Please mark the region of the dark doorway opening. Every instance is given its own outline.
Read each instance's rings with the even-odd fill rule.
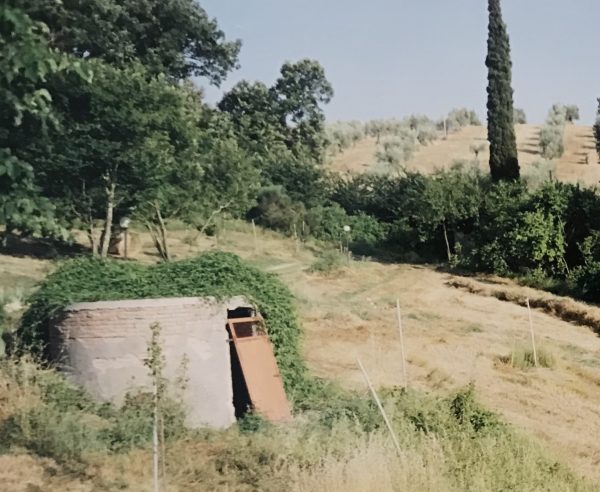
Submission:
[[[251,408],[251,401],[239,359],[235,345],[232,340],[232,335],[228,326],[226,327],[229,341],[231,372],[233,392],[233,403],[235,411],[236,420],[242,418]],[[228,310],[228,319],[234,319],[254,316],[254,310],[251,308],[246,308],[242,307],[231,310]]]

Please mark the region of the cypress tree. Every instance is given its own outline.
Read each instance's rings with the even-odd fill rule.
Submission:
[[[503,23],[500,0],[489,0],[488,6],[489,14],[489,25],[488,48],[486,63],[488,70],[488,86],[487,90],[488,98],[487,106],[488,126],[488,138],[490,145],[490,169],[493,180],[517,180],[519,176],[519,166],[513,118],[513,92],[511,84],[512,72],[512,65],[510,57],[510,45],[505,23]]]
[[[598,103],[598,107],[596,121],[593,128],[594,132],[595,139],[596,145],[596,150],[598,154],[599,158],[600,156],[600,98],[597,99]]]

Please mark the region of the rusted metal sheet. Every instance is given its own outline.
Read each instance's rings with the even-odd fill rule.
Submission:
[[[283,422],[291,420],[291,412],[271,344],[263,328],[262,318],[258,317],[232,319],[228,321],[231,337],[236,349],[252,405],[255,411],[270,422]]]

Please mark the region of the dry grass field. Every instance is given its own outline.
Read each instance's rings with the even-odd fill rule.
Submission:
[[[405,167],[410,170],[428,173],[447,168],[456,161],[471,161],[475,158],[470,146],[487,143],[487,129],[482,126],[470,126],[449,135],[447,139],[439,139],[426,146],[420,147]],[[600,166],[598,162],[592,128],[588,126],[566,125],[564,134],[565,154],[555,162],[556,178],[568,182],[581,182],[587,185],[597,185],[600,181]],[[354,146],[335,156],[331,162],[331,168],[339,172],[367,172],[376,166],[375,154],[377,149],[376,139],[368,137],[362,140]],[[525,169],[532,164],[542,159],[539,146],[539,126],[531,125],[517,125],[516,130],[520,164]],[[479,154],[480,168],[486,171],[490,153],[487,148]]]
[[[363,388],[364,384],[356,363],[356,356],[360,356],[378,387],[403,385],[399,340],[394,311],[395,299],[399,298],[402,306],[408,367],[408,385],[414,388],[442,395],[473,382],[480,400],[523,432],[543,444],[557,458],[589,478],[600,482],[600,352],[600,339],[591,327],[579,326],[538,310],[532,313],[539,349],[556,360],[552,368],[514,368],[506,361],[516,346],[529,346],[528,315],[525,307],[477,292],[492,288],[511,293],[514,298],[548,296],[501,279],[469,278],[470,291],[452,286],[458,278],[426,266],[383,264],[371,261],[354,261],[331,275],[309,273],[308,268],[316,258],[310,246],[297,244],[272,232],[260,231],[256,247],[246,224],[234,223],[219,238],[219,248],[235,252],[263,269],[277,274],[292,290],[297,299],[304,334],[303,351],[310,368],[316,375],[336,380],[346,387]],[[53,267],[49,261],[0,256],[0,282],[8,290],[16,278],[40,279]],[[192,232],[172,231],[171,243],[173,252],[179,258],[217,247],[213,239],[196,237]],[[149,238],[139,233],[137,259],[146,262],[156,261]],[[591,318],[600,318],[600,309],[577,303],[578,308],[590,313]]]

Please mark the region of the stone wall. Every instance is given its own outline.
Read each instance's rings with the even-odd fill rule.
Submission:
[[[144,364],[151,335],[150,325],[157,321],[161,327],[161,344],[166,362],[165,373],[173,388],[176,377],[181,374],[182,361],[187,358],[187,387],[184,396],[189,425],[196,427],[205,426],[218,428],[227,427],[235,421],[229,347],[226,330],[227,310],[249,305],[242,297],[223,302],[205,298],[165,298],[157,299],[110,301],[72,304],[66,308],[62,319],[50,333],[50,354],[63,372],[75,383],[84,386],[97,400],[121,403],[127,392],[137,388],[152,389],[148,369]]]

